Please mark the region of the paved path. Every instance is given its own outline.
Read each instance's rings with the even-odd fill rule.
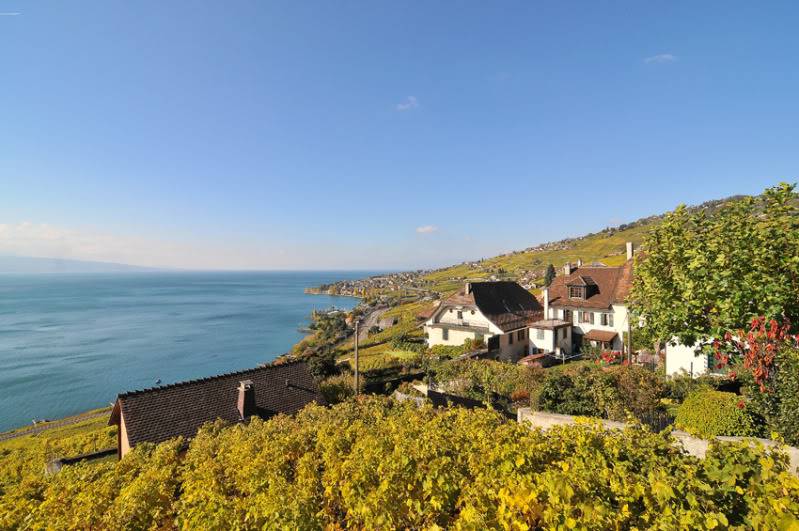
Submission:
[[[364,341],[368,339],[369,333],[369,329],[373,326],[378,325],[380,319],[384,313],[388,311],[388,308],[383,308],[370,312],[365,318],[359,325],[359,341]]]
[[[109,409],[102,411],[79,415],[36,425],[29,428],[11,432],[0,433],[0,442],[2,442],[24,436],[36,434],[52,429],[69,425],[101,417],[107,417],[110,413]]]

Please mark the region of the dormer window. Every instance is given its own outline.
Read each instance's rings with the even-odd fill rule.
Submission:
[[[586,299],[586,286],[569,286],[569,298],[574,299]]]
[[[567,284],[569,296],[572,299],[580,299],[584,300],[596,293],[597,286],[593,279],[589,276],[578,276],[572,280]]]

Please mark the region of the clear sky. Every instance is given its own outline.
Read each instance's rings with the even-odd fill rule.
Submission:
[[[799,2],[418,1],[126,1],[0,0],[0,253],[115,261],[143,265],[207,268],[410,268],[454,263],[584,233],[673,208],[738,193],[755,193],[782,180],[796,181],[799,170]]]

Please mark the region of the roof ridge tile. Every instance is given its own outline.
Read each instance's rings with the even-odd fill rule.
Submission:
[[[193,384],[226,378],[227,377],[249,373],[257,370],[270,369],[277,367],[284,367],[301,363],[305,360],[293,359],[288,361],[277,364],[271,363],[261,365],[257,367],[228,372],[211,376],[207,376],[150,387],[124,392],[117,395],[118,398],[126,398],[148,392],[167,390]]]

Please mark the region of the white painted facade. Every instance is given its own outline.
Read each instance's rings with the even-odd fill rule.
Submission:
[[[708,358],[706,354],[702,353],[700,345],[696,345],[692,347],[681,344],[675,337],[670,344],[666,344],[666,358],[665,362],[666,370],[666,375],[671,376],[678,375],[682,373],[689,374],[694,377],[708,373]]]
[[[429,327],[425,326],[425,331],[428,335],[428,346],[438,345],[459,346],[463,345],[466,340],[472,340],[477,339],[480,334],[474,331],[462,330],[440,327]]]
[[[545,353],[564,353],[568,355],[572,353],[572,339],[570,326],[565,326],[558,328],[548,328],[531,326],[529,330],[530,342],[528,354]]]
[[[491,338],[496,337],[499,344],[499,358],[507,360],[515,360],[525,355],[528,350],[529,331],[525,328],[506,333],[483,315],[480,310],[474,307],[442,304],[425,324],[424,329],[429,347],[437,345],[460,346],[467,340],[482,339],[487,344]]]
[[[570,308],[566,307],[549,308],[549,314],[547,318],[565,320],[571,322],[574,327],[576,332],[584,335],[592,330],[612,331],[617,334],[611,346],[612,350],[623,350],[623,342],[624,334],[628,331],[629,323],[629,315],[626,305],[618,304],[613,304],[609,310],[590,309],[574,307]],[[582,322],[581,315],[584,312],[588,314],[589,318],[587,322]],[[566,319],[567,311],[571,311],[571,319]],[[612,319],[612,324],[603,324],[603,322],[610,323],[609,319]],[[591,314],[593,317],[593,324],[590,321]],[[607,317],[603,320],[603,315],[612,317]]]

